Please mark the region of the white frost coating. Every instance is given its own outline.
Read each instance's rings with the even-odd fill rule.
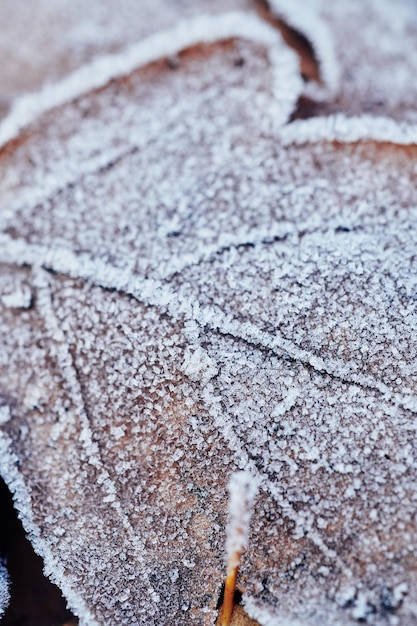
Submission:
[[[46,571],[49,572],[52,581],[59,586],[67,601],[68,605],[74,613],[80,617],[80,626],[100,626],[86,605],[83,599],[79,594],[71,579],[71,575],[66,573],[61,563],[55,558],[48,542],[40,536],[39,529],[33,518],[31,498],[22,476],[18,470],[19,461],[16,455],[11,451],[11,439],[0,430],[0,473],[12,493],[21,521],[34,549],[43,559]]]
[[[365,114],[358,116],[349,117],[342,113],[332,115],[296,121],[282,128],[279,132],[280,138],[284,145],[301,145],[307,143],[317,143],[324,140],[348,143],[370,140],[393,143],[401,145],[417,145],[417,125],[401,122],[385,117],[377,117]]]
[[[245,471],[234,473],[230,479],[229,488],[230,495],[229,506],[229,522],[227,530],[226,550],[227,554],[227,562],[230,567],[237,567],[240,562],[240,556],[248,541],[250,520],[252,516],[254,500],[258,489],[258,483],[251,473]]]
[[[10,354],[21,358],[12,369],[3,358],[3,375],[28,370],[27,362],[42,363],[25,346],[37,346],[37,336],[45,339],[45,354],[56,353],[55,397],[64,392],[77,413],[84,400],[92,434],[117,492],[108,489],[105,497],[118,497],[138,522],[138,535],[156,543],[164,554],[166,532],[152,534],[164,512],[185,502],[191,514],[204,496],[195,486],[209,475],[214,480],[208,491],[216,496],[219,510],[223,504],[225,465],[249,469],[262,483],[261,512],[252,519],[247,572],[248,589],[278,613],[285,602],[297,612],[297,605],[332,604],[342,582],[355,582],[358,592],[367,589],[366,600],[378,607],[378,586],[388,580],[391,589],[406,580],[414,594],[406,563],[396,566],[387,555],[395,539],[396,523],[412,512],[415,418],[391,401],[414,403],[415,361],[415,242],[410,228],[417,204],[413,183],[414,165],[407,160],[415,151],[380,145],[336,146],[319,144],[282,150],[276,136],[261,136],[254,130],[233,157],[223,142],[209,176],[203,176],[217,123],[211,126],[206,145],[187,151],[189,132],[183,144],[161,137],[161,151],[148,152],[144,143],[144,161],[133,158],[92,175],[88,186],[82,179],[68,195],[76,227],[65,239],[61,234],[71,216],[65,212],[65,193],[54,200],[64,210],[56,215],[56,235],[47,237],[51,214],[48,205],[10,213],[7,233],[0,253],[8,265],[2,271],[28,277],[30,270],[9,265],[40,264],[56,271],[29,311],[4,311],[6,336],[11,329]],[[168,592],[171,584],[202,572],[198,560],[214,525],[201,509],[192,529],[181,525],[182,516],[168,517],[174,551],[178,545],[176,534],[197,538],[198,546],[167,566],[164,582],[151,566],[152,582],[164,598],[180,596],[179,583]],[[26,427],[28,459],[45,431],[42,412],[26,423],[14,408],[10,428]],[[94,214],[90,239],[78,238],[79,224],[85,225],[96,189],[106,189],[102,196],[115,201],[114,211]],[[149,273],[131,262],[135,252],[139,256],[154,230],[164,234],[155,240],[155,262]],[[131,214],[125,188],[145,166],[148,178],[131,190],[143,202]],[[169,157],[170,149],[176,156],[191,153],[195,164],[183,178]],[[322,623],[316,613],[313,623],[345,624],[353,612],[337,602],[338,620],[330,612]],[[135,603],[125,586],[125,568],[116,563],[119,602]],[[164,273],[177,251],[181,257],[179,277]],[[409,540],[398,525],[401,549],[413,551],[412,521]],[[40,405],[43,397],[33,387],[24,410]],[[102,215],[109,225],[108,240],[93,228]],[[39,329],[31,341],[23,342],[19,326]],[[375,552],[388,573],[371,573]],[[137,218],[141,228],[124,231],[119,220],[122,213],[133,227]],[[148,493],[163,498],[164,507],[149,506]],[[357,554],[368,567],[369,578],[363,582]],[[200,190],[214,195],[197,210]],[[164,459],[164,466],[153,476],[151,460]],[[171,493],[176,471],[182,475],[177,493]],[[342,537],[355,532],[352,552]],[[209,457],[214,440],[225,445]],[[50,151],[34,133],[42,155]],[[102,503],[102,489],[94,487],[91,493]],[[74,439],[58,441],[57,454]],[[178,247],[166,245],[173,230]],[[264,584],[263,570],[269,568],[272,580]],[[158,476],[169,476],[160,492]],[[21,465],[30,485],[30,466]],[[52,435],[64,425],[52,421]],[[159,211],[160,200],[166,201],[168,212]],[[293,578],[302,580],[292,596]],[[149,202],[148,188],[160,194]],[[113,545],[104,534],[101,546]],[[115,529],[121,529],[120,519],[114,515]],[[47,376],[36,384],[41,393]],[[157,161],[159,178],[151,175]],[[147,408],[142,420],[137,406]],[[391,606],[401,594],[392,592]],[[67,145],[58,133],[58,147]],[[107,151],[97,140],[97,152]],[[379,384],[378,393],[366,381]],[[178,607],[189,606],[181,596]],[[191,221],[195,230],[183,231]],[[197,448],[204,453],[196,463]],[[13,163],[19,165],[19,147]],[[65,463],[54,472],[61,476]],[[180,71],[169,77],[175,83]]]
[[[9,587],[9,579],[7,570],[5,565],[0,561],[0,618],[8,606],[10,598]]]
[[[2,295],[0,298],[2,302],[6,307],[11,308],[22,308],[24,309],[29,307],[31,303],[32,295],[30,290],[28,286],[22,287],[24,288],[14,290],[13,292]]]
[[[305,89],[307,95],[310,95],[318,99],[333,97],[337,94],[340,86],[340,69],[338,61],[336,57],[333,36],[327,25],[308,4],[299,0],[267,0],[273,14],[287,22],[290,26],[302,34],[306,36],[312,45],[316,57],[319,64],[321,76],[325,89],[323,92],[319,89],[313,83]]]
[[[97,285],[129,294],[143,302],[161,307],[169,312],[173,319],[185,318],[196,321],[201,327],[207,327],[225,334],[237,335],[245,340],[278,352],[283,351],[291,357],[309,365],[317,370],[379,391],[387,401],[392,401],[398,406],[417,412],[417,398],[413,393],[393,393],[388,386],[371,375],[340,372],[337,360],[316,356],[308,350],[299,348],[290,340],[283,337],[278,333],[273,337],[250,322],[240,322],[221,312],[216,308],[207,306],[202,307],[197,303],[180,296],[162,281],[138,277],[130,272],[128,268],[120,269],[84,254],[75,254],[70,250],[56,247],[52,249],[37,245],[31,245],[22,240],[14,240],[4,234],[0,234],[0,260],[5,263],[12,262],[19,266],[26,264],[43,267],[76,278],[80,278],[91,281]]]
[[[99,446],[94,440],[87,414],[85,408],[82,393],[65,339],[65,336],[58,324],[52,306],[47,274],[36,266],[35,272],[34,283],[38,289],[37,302],[51,336],[57,345],[57,349],[63,374],[68,381],[72,392],[74,404],[76,405],[82,429],[80,439],[88,455],[89,463],[99,469],[100,481],[100,486],[104,493],[103,502],[108,502],[117,511],[121,525],[127,532],[131,546],[135,549],[135,554],[138,563],[144,564],[143,550],[143,543],[133,529],[118,499],[116,486],[105,467],[101,458]],[[142,576],[146,585],[149,596],[154,602],[158,602],[159,598],[150,584],[144,572]]]
[[[286,516],[294,522],[296,526],[299,525],[300,519],[299,515],[283,492],[281,486],[269,478],[268,474],[259,470],[249,455],[241,441],[232,428],[230,422],[225,421],[223,411],[218,410],[219,399],[212,385],[208,384],[203,391],[203,399],[210,412],[217,427],[227,442],[231,450],[235,451],[236,457],[243,474],[247,474],[252,477],[256,477],[256,484],[260,486],[263,491],[271,494]],[[330,547],[329,548],[315,529],[310,528],[308,534],[311,541],[322,553],[333,561],[342,572],[348,573],[346,566]]]
[[[57,84],[44,87],[39,93],[21,97],[15,104],[13,108],[0,127],[0,147],[19,135],[22,129],[32,123],[42,114],[79,97],[95,89],[103,87],[114,79],[122,77],[140,67],[162,58],[172,56],[181,50],[200,43],[212,43],[230,38],[242,38],[260,43],[267,47],[275,73],[275,97],[278,104],[274,109],[275,123],[283,123],[287,120],[302,89],[302,82],[298,72],[298,61],[295,54],[285,46],[279,33],[257,17],[236,11],[214,16],[207,15],[181,22],[175,28],[151,36],[121,53],[101,57],[74,72]]]
[[[291,409],[299,393],[299,390],[295,388],[289,390],[283,401],[278,404],[276,404],[271,414],[272,417],[277,417],[285,415],[285,413]]]

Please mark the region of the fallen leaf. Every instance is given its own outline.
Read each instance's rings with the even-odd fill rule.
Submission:
[[[13,491],[25,525],[50,574],[60,586],[82,624],[213,624],[224,575],[224,536],[228,477],[237,467],[250,470],[260,483],[239,582],[248,616],[262,624],[345,625],[363,621],[382,626],[389,615],[412,624],[416,589],[415,545],[416,281],[415,265],[416,147],[404,145],[405,130],[393,121],[389,131],[399,144],[378,142],[368,118],[350,120],[343,117],[345,143],[325,121],[314,139],[310,122],[294,124],[304,142],[292,142],[282,126],[294,111],[301,89],[296,60],[273,30],[249,16],[229,15],[196,21],[158,40],[168,45],[159,60],[147,56],[146,42],[134,58],[122,56],[102,77],[72,92],[72,78],[52,90],[49,109],[42,94],[26,118],[8,117],[2,135],[10,140],[1,151],[1,326],[1,471]],[[177,46],[175,65],[165,52]]]

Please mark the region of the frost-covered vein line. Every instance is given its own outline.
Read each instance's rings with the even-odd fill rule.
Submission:
[[[71,167],[67,168],[63,168],[63,173],[61,174],[57,183],[57,175],[53,173],[42,178],[42,184],[35,189],[31,188],[27,189],[23,194],[19,192],[19,204],[12,210],[17,211],[26,209],[30,207],[34,210],[39,204],[44,203],[70,188],[76,186],[82,179],[95,174],[108,168],[114,165],[124,158],[135,153],[139,146],[133,145],[130,141],[129,145],[118,148],[109,149],[104,152],[85,161],[71,163]]]
[[[77,585],[71,580],[71,576],[66,573],[65,569],[54,556],[46,540],[41,537],[39,529],[34,520],[31,502],[31,497],[23,478],[18,470],[19,460],[12,450],[12,441],[5,433],[0,430],[0,473],[14,496],[14,501],[24,527],[35,550],[43,559],[46,572],[62,591],[72,611],[77,615],[82,616],[80,624],[91,626],[100,626],[77,591]]]
[[[344,143],[352,143],[371,140],[378,142],[384,142],[407,146],[417,145],[417,125],[404,122],[398,122],[390,118],[382,116],[373,116],[366,114],[350,117],[342,113],[321,117],[317,117],[304,120],[298,120],[287,125],[278,131],[278,137],[284,146],[291,145],[301,145],[309,143],[318,143],[322,141],[334,141]]]
[[[246,452],[239,439],[219,409],[219,402],[213,384],[210,382],[204,386],[202,398],[210,413],[219,431],[222,435],[230,450],[234,454],[237,465],[242,469],[248,470],[258,478],[260,486],[268,495],[272,495],[277,504],[278,504],[287,518],[297,523],[299,522],[299,516],[291,504],[283,495],[278,485],[270,479],[266,473],[259,470]],[[343,572],[347,573],[348,569],[346,565],[337,555],[334,550],[328,547],[318,532],[311,528],[305,529],[308,537],[312,542],[326,557],[331,559]]]
[[[252,229],[250,233],[228,234],[230,233],[220,234],[219,239],[216,243],[212,244],[200,245],[197,253],[182,254],[158,263],[158,279],[165,281],[169,281],[174,275],[179,274],[188,268],[197,267],[215,257],[219,257],[229,250],[255,246],[261,244],[275,243],[278,241],[284,242],[289,234],[296,232],[286,223],[278,224],[278,228],[266,228]]]
[[[223,314],[218,307],[200,307],[198,301],[183,297],[158,280],[139,277],[133,274],[128,267],[121,269],[110,265],[99,259],[95,259],[85,254],[77,255],[69,249],[59,248],[49,248],[40,245],[30,244],[23,240],[15,240],[4,234],[0,234],[0,262],[18,266],[29,265],[34,267],[41,266],[45,269],[66,275],[74,279],[86,280],[97,286],[127,294],[148,305],[156,306],[167,313],[174,319],[194,320],[199,326],[245,341],[257,347],[262,347],[279,355],[283,353],[321,373],[325,374],[348,384],[353,384],[382,394],[385,401],[417,413],[417,398],[411,395],[403,396],[390,390],[388,386],[370,375],[349,373],[349,363],[342,364],[347,373],[340,372],[341,364],[333,359],[324,359],[308,351],[298,347],[278,334],[272,338],[270,333],[261,330],[251,322],[240,322],[231,315]]]
[[[122,527],[126,530],[129,541],[129,545],[135,548],[137,562],[144,566],[146,565],[143,555],[143,544],[131,525],[117,497],[117,488],[110,476],[101,457],[98,443],[94,442],[82,392],[71,353],[65,335],[60,326],[53,309],[48,275],[43,269],[34,266],[34,284],[37,289],[37,305],[45,323],[46,327],[58,350],[59,362],[63,375],[68,383],[73,402],[81,425],[80,440],[87,454],[88,462],[96,468],[99,473],[98,480],[105,494],[105,500],[119,515]],[[152,598],[157,595],[148,580],[145,566],[141,572]]]
[[[253,247],[261,245],[265,246],[278,243],[284,243],[290,237],[296,237],[298,242],[310,235],[323,232],[317,224],[315,214],[311,218],[295,224],[285,220],[275,223],[273,227],[269,226],[251,228],[250,232],[226,233],[220,233],[217,241],[212,244],[200,244],[197,251],[171,256],[159,261],[155,278],[164,281],[168,281],[185,270],[198,267],[205,262],[209,261],[231,250],[248,247]],[[331,231],[339,226],[341,222],[336,218],[328,222],[327,229]],[[364,227],[351,225],[350,233],[362,231]],[[129,257],[126,261],[126,266],[130,263],[133,268],[136,260]],[[293,192],[298,194],[303,187],[299,185]],[[311,190],[311,184],[305,187]],[[162,233],[166,236],[167,232]]]
[[[274,74],[275,115],[282,123],[287,121],[303,85],[298,70],[298,61],[294,52],[286,47],[279,33],[255,15],[236,11],[213,16],[207,15],[181,22],[168,31],[160,32],[149,37],[120,53],[103,56],[84,66],[56,84],[44,87],[39,93],[25,96],[18,100],[0,128],[0,148],[13,139],[17,137],[22,129],[32,123],[44,113],[84,95],[92,90],[104,87],[112,80],[127,75],[136,69],[162,58],[174,55],[186,48],[200,43],[211,43],[232,38],[242,38],[266,45]]]
[[[292,342],[279,335],[272,337],[270,333],[261,330],[251,322],[239,322],[231,316],[222,314],[216,309],[207,307],[200,310],[192,317],[199,325],[244,341],[254,346],[261,347],[280,356],[284,353],[296,362],[300,362],[321,374],[326,374],[335,380],[348,384],[354,384],[364,389],[380,393],[386,402],[390,402],[395,405],[417,413],[417,398],[413,396],[402,396],[391,391],[387,385],[371,376],[362,374],[357,375],[348,370],[352,370],[349,362],[341,364],[332,358],[324,359],[307,350],[299,348]],[[189,303],[188,309],[196,309],[198,305]],[[345,375],[340,370],[341,366],[348,371]]]
[[[332,34],[327,25],[308,4],[300,0],[267,0],[271,13],[288,24],[292,28],[304,35],[310,42],[319,65],[321,77],[326,89],[322,92],[318,89],[307,90],[311,96],[321,100],[336,96],[339,90],[341,75],[341,68],[336,56],[336,48]]]

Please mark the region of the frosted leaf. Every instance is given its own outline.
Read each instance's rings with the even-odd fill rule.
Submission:
[[[259,133],[260,129],[282,124],[290,116],[301,88],[295,55],[284,46],[278,33],[260,20],[233,12],[217,18],[207,17],[192,21],[158,39],[158,52],[179,50],[179,69],[173,71],[165,59],[135,70],[128,81],[125,76],[134,62],[142,63],[152,56],[155,39],[149,40],[132,54],[114,59],[115,65],[105,66],[105,77],[121,75],[102,90],[78,98],[74,107],[68,106],[45,114],[30,130],[31,141],[24,142],[9,159],[7,147],[2,153],[9,166],[0,184],[5,209],[0,217],[2,230],[48,244],[71,246],[109,257],[109,248],[117,265],[131,263],[143,270],[167,264],[172,271],[172,260],[182,243],[177,234],[189,220],[190,212],[206,213],[206,206],[216,201],[214,193],[218,168],[227,176],[231,153],[243,149],[242,143]],[[143,216],[139,217],[137,187],[149,177],[153,178],[148,197],[142,199],[146,213],[153,223],[151,230],[143,236]],[[49,96],[53,104],[65,98],[72,100],[76,85],[72,79],[54,87]],[[124,244],[118,250],[119,261],[115,260],[114,234],[111,226],[116,218]],[[97,172],[107,172],[105,185],[98,190],[91,190]],[[79,230],[79,218],[71,207],[80,202],[83,206],[85,229]],[[14,134],[15,121],[13,115],[3,124],[3,135]],[[181,52],[181,45],[191,46],[197,41],[215,41],[220,36],[225,42],[190,47]],[[124,199],[124,208],[122,215],[116,202],[106,200],[113,194]],[[197,194],[195,208],[190,207],[184,195],[185,188],[191,196]],[[232,172],[227,181],[229,195],[235,194]],[[39,102],[33,102],[35,111],[44,106],[44,96],[40,93]],[[209,243],[213,227],[208,221],[205,231]],[[92,81],[95,88],[104,82],[94,74]],[[132,175],[127,183],[123,173],[127,168]],[[183,154],[182,163],[174,163],[179,153]],[[206,118],[197,113],[202,110],[209,112]],[[160,209],[157,222],[151,217]],[[149,162],[155,162],[155,168],[149,169]],[[226,197],[218,200],[223,204],[228,201]],[[250,107],[243,106],[246,101],[252,102]],[[83,72],[83,78],[91,76]]]
[[[29,306],[11,306],[1,298],[0,404],[2,411],[0,464],[34,545],[82,623],[214,624],[223,575],[227,490],[230,475],[238,469],[249,471],[260,484],[240,581],[248,610],[262,624],[346,625],[361,619],[382,626],[388,615],[411,624],[415,616],[415,507],[416,321],[415,294],[416,147],[366,141],[345,143],[328,139],[299,145],[283,139],[283,127],[300,90],[295,61],[272,30],[253,18],[227,16],[190,22],[190,46],[176,55],[175,69],[165,58],[129,72],[94,91],[68,92],[68,102],[45,112],[2,150],[0,282],[5,294],[30,288]],[[195,26],[207,25],[205,43],[195,46]],[[352,139],[358,121],[345,119],[346,135]]]
[[[159,60],[164,59],[168,67],[174,70],[178,67],[177,53],[198,44],[208,44],[218,41],[236,38],[243,38],[266,46],[268,59],[271,63],[271,76],[263,86],[258,76],[259,92],[255,97],[255,101],[258,106],[268,107],[265,97],[266,84],[271,83],[271,88],[275,98],[281,106],[279,111],[272,104],[273,111],[277,116],[276,122],[281,123],[287,120],[293,109],[294,103],[300,91],[300,80],[297,74],[298,64],[292,52],[284,47],[280,35],[265,23],[254,16],[240,12],[223,13],[220,17],[205,15],[194,20],[180,22],[167,32],[159,32],[119,53],[99,58],[66,77],[62,82],[44,88],[40,93],[23,97],[19,100],[0,128],[0,146],[16,137],[23,128],[35,120],[40,114],[84,95],[90,91],[102,88],[112,81],[124,79],[132,72]],[[160,114],[172,108],[175,94],[171,93],[170,100],[159,103]],[[246,61],[237,55],[234,61],[239,68]],[[141,85],[141,91],[135,95],[143,98],[146,83]],[[116,150],[111,157],[116,160],[122,155]],[[82,118],[91,116],[84,110],[80,112]],[[218,87],[228,88],[222,79]],[[73,141],[79,150],[79,139]],[[85,130],[82,120],[78,120],[81,126]],[[131,128],[134,140],[135,131]],[[240,92],[241,104],[243,94]],[[157,124],[160,118],[153,121]]]
[[[92,623],[81,602],[87,604],[98,622],[124,623],[146,620],[150,623],[192,623],[193,616],[211,624],[222,580],[224,536],[220,531],[226,517],[227,479],[234,461],[220,435],[210,424],[210,417],[200,399],[200,385],[187,379],[181,370],[187,342],[181,325],[161,317],[158,311],[131,299],[67,280],[52,280],[37,274],[37,307],[20,312],[4,347],[12,359],[1,364],[1,378],[15,404],[12,418],[5,426],[10,446],[25,462],[19,473],[31,492],[33,516],[28,529],[39,535],[36,545],[42,555],[49,551],[56,560],[47,566],[84,622]],[[17,377],[26,360],[27,350],[19,349],[19,341],[35,347],[26,376]],[[3,473],[10,483],[12,467],[6,465],[10,452],[3,450]],[[18,493],[17,506],[27,511],[27,504]],[[28,398],[37,398],[31,407]],[[117,324],[107,322],[115,316]]]
[[[417,123],[416,105],[417,91],[415,76],[417,71],[417,6],[414,0],[339,0],[332,2],[324,0],[313,0],[307,4],[301,1],[268,0],[270,10],[287,21],[311,42],[321,68],[321,76],[325,85],[339,86],[337,98],[318,107],[317,112],[321,114],[339,112],[345,112],[350,115],[369,113],[379,116],[384,115]]]
[[[207,352],[201,348],[193,349],[186,349],[183,365],[183,371],[190,379],[196,381],[207,382],[218,373],[215,364],[207,355]]]
[[[0,617],[2,616],[8,605],[10,597],[9,590],[9,582],[7,570],[4,564],[0,560]]]
[[[3,0],[0,4],[0,24],[7,25],[2,31],[0,42],[0,83],[1,87],[0,102],[0,118],[19,94],[38,90],[44,83],[54,82],[100,54],[117,52],[153,33],[171,27],[177,20],[209,12],[216,12],[234,9],[247,9],[252,7],[251,0],[153,0],[149,3],[144,0],[90,0],[87,4],[81,0],[53,0],[33,0],[23,6],[13,0]]]

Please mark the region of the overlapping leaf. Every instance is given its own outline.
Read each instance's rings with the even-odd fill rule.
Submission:
[[[316,112],[323,114],[343,112],[350,115],[367,114],[378,116],[389,116],[398,120],[417,123],[415,102],[417,94],[415,76],[417,69],[417,6],[414,0],[402,0],[398,2],[391,0],[340,0],[333,2],[314,0],[307,5],[303,2],[283,0],[268,0],[267,4],[272,13],[284,20],[301,33],[310,41],[321,69],[321,79],[328,94]],[[313,98],[319,95],[311,92]]]
[[[5,113],[17,96],[37,90],[45,83],[53,82],[100,54],[116,52],[159,30],[169,28],[179,20],[205,13],[250,8],[253,3],[248,0],[201,0],[197,2],[188,0],[154,0],[150,2],[131,0],[105,0],[85,2],[78,0],[67,1],[63,0],[34,0],[29,3],[11,0],[3,0],[0,4],[0,22],[3,26],[0,44],[0,116]]]

